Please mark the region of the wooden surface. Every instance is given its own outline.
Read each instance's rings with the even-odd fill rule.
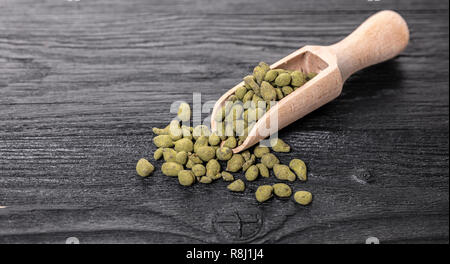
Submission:
[[[241,242],[264,243],[364,243],[367,237],[376,237],[383,243],[449,242],[449,38],[448,1],[296,1],[292,0],[170,1],[129,1],[107,0],[70,2],[63,0],[34,1],[30,0],[2,0],[0,6],[0,243],[65,243],[67,237],[77,237],[81,243],[230,243]],[[203,101],[214,100],[239,81],[261,60],[272,63],[306,44],[328,45],[343,38],[373,12],[383,9],[395,9],[407,20],[411,31],[410,46],[396,59],[364,70],[351,77],[344,85],[343,94],[336,100],[283,130],[280,136],[293,146],[293,153],[279,155],[283,161],[298,156],[309,165],[309,182],[292,184],[293,189],[310,190],[314,195],[312,206],[298,207],[291,201],[277,199],[259,205],[252,194],[259,184],[275,182],[274,177],[249,184],[245,193],[234,194],[227,191],[225,182],[183,188],[175,180],[157,173],[148,179],[140,179],[135,172],[135,162],[142,157],[150,157],[153,151],[151,127],[165,125],[173,117],[168,108],[174,100],[192,101],[192,93],[201,92]]]

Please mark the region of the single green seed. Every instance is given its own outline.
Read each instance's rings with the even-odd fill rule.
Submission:
[[[260,145],[256,147],[255,148],[253,152],[254,154],[257,158],[262,158],[263,155],[269,153],[270,153],[270,149],[269,148],[265,146]]]
[[[213,181],[210,177],[204,176],[202,177],[201,177],[199,182],[201,183],[208,184],[212,182]]]
[[[233,153],[231,149],[227,147],[221,147],[216,150],[216,156],[219,160],[226,161],[232,158]]]
[[[191,114],[191,110],[189,104],[188,104],[184,102],[182,103],[181,103],[178,109],[178,111],[177,115],[180,120],[184,122],[186,122],[190,120]]]
[[[176,162],[176,157],[177,153],[174,149],[170,148],[164,148],[163,151],[163,159],[167,162]]]
[[[231,173],[224,171],[222,171],[221,175],[224,181],[234,181],[234,177]]]
[[[289,164],[290,169],[295,172],[299,180],[304,181],[308,180],[307,179],[307,169],[306,165],[302,160],[298,159],[293,159]]]
[[[258,202],[262,203],[270,199],[273,195],[272,196],[273,191],[273,187],[269,185],[262,185],[261,187],[260,185],[255,193],[255,196]]]
[[[155,126],[152,130],[154,134],[155,133],[157,135],[168,135],[168,131],[167,127],[163,129],[157,128]]]
[[[295,173],[292,172],[288,166],[280,164],[275,164],[273,168],[274,173],[276,178],[282,180],[287,180],[292,182],[295,181],[296,177]]]
[[[286,96],[292,93],[294,90],[291,86],[284,86],[283,88],[282,86],[282,91],[284,95],[285,96]]]
[[[276,78],[278,76],[278,72],[275,70],[269,70],[264,77],[264,81],[271,82],[273,82]]]
[[[226,170],[230,172],[236,172],[243,168],[242,167],[245,161],[241,154],[234,154],[230,160],[228,160]]]
[[[282,73],[278,75],[278,76],[275,80],[275,84],[280,87],[284,86],[289,85],[291,81],[291,77],[289,73]]]
[[[193,149],[194,145],[191,139],[187,138],[183,138],[179,140],[178,140],[174,143],[175,147],[174,146],[175,151],[179,152],[182,151],[188,152],[192,152],[194,148]]]
[[[255,94],[253,90],[248,90],[248,91],[244,96],[242,100],[242,101],[244,104],[252,100],[252,99],[254,95]]]
[[[257,166],[259,170],[259,174],[263,177],[267,178],[270,177],[270,173],[268,168],[263,164],[262,163],[259,163],[255,165]]]
[[[277,100],[280,100],[284,98],[284,95],[281,88],[277,88],[275,89],[277,96]]]
[[[302,205],[307,205],[311,203],[312,199],[312,194],[310,192],[304,191],[298,191],[294,194],[294,198],[296,202]]]
[[[209,143],[209,145],[214,146],[218,145],[221,141],[220,137],[215,132],[211,134],[208,141]]]
[[[194,183],[196,179],[193,174],[190,170],[181,170],[178,174],[178,180],[181,185],[186,186],[190,186]]]
[[[184,151],[183,151],[176,153],[176,157],[175,161],[179,164],[184,165],[187,163],[188,153]]]
[[[247,75],[249,76],[244,77],[244,81],[246,85],[248,85],[252,89],[255,94],[259,95],[260,93],[260,88],[256,82],[253,76],[251,75]]]
[[[286,184],[282,183],[278,183],[273,185],[273,189],[276,196],[283,198],[289,197],[292,195],[292,191],[290,187]]]
[[[203,162],[199,156],[195,153],[192,153],[188,155],[189,160],[190,160],[195,164],[199,164],[203,163]]]
[[[192,169],[195,164],[195,163],[192,162],[192,160],[188,159],[186,165],[185,164],[186,168],[191,169]]]
[[[153,138],[153,140],[154,144],[159,148],[169,148],[174,146],[174,144],[170,136],[168,135],[160,135]]]
[[[270,140],[270,143],[272,147],[272,150],[276,152],[290,152],[290,146],[282,140],[278,138],[274,138]]]
[[[200,157],[200,159],[206,162],[214,158],[215,156],[215,150],[213,147],[207,146],[203,146],[201,147],[200,147],[196,153],[197,153],[198,157]]]
[[[274,166],[275,165],[280,163],[279,159],[273,154],[271,153],[266,153],[268,154],[264,154],[261,158],[261,163],[265,165],[267,168],[272,169]]]
[[[218,161],[214,159],[210,159],[212,160],[209,160],[206,166],[206,176],[208,177],[212,177],[210,178],[215,179],[215,176],[220,173],[221,169],[221,167]],[[220,175],[219,176],[220,178]]]
[[[292,86],[300,87],[301,86],[306,83],[306,75],[299,71],[293,71],[291,74],[291,82]]]
[[[230,191],[237,192],[243,192],[245,189],[245,183],[240,179],[238,179],[229,184],[227,187]]]
[[[235,94],[238,99],[242,101],[242,100],[247,92],[248,91],[246,87],[245,86],[241,86],[237,88]]]
[[[249,181],[253,181],[256,180],[259,174],[259,170],[257,166],[256,165],[252,165],[246,170],[245,174],[245,178]]]
[[[164,162],[161,168],[162,173],[167,176],[177,177],[179,172],[182,170],[183,170],[183,166],[175,162]]]
[[[163,155],[163,148],[158,148],[154,153],[153,157],[154,157],[155,160],[159,160]]]
[[[245,161],[248,161],[251,157],[252,154],[251,154],[249,150],[245,150],[247,151],[243,151],[241,154]]]
[[[150,175],[154,170],[154,166],[147,160],[143,158],[141,158],[137,163],[136,167],[136,171],[138,175],[142,177],[146,177]]]
[[[192,170],[193,174],[197,177],[204,176],[206,174],[206,170],[205,166],[204,166],[201,164],[195,164],[192,168]]]
[[[228,138],[224,143],[222,146],[222,147],[226,147],[232,149],[236,147],[237,145],[237,141],[235,137],[228,137]]]
[[[261,85],[261,94],[264,100],[267,101],[271,101],[276,100],[277,94],[276,95],[276,91],[274,88],[269,82],[263,81]]]

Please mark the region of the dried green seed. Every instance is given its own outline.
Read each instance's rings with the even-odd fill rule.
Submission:
[[[276,196],[283,198],[290,197],[292,193],[292,191],[290,187],[286,184],[282,183],[278,183],[273,185],[273,189]]]
[[[214,158],[215,156],[215,150],[213,147],[207,146],[201,146],[196,153],[200,159],[206,162]]]
[[[231,173],[224,171],[222,171],[221,175],[224,181],[234,181],[234,177]]]
[[[269,185],[262,185],[261,187],[260,185],[255,193],[255,194],[257,201],[262,203],[268,200],[272,197],[273,187]]]
[[[266,153],[268,154],[264,154],[261,158],[261,163],[265,165],[267,168],[272,169],[274,166],[275,165],[280,163],[279,159],[273,154],[271,153]]]
[[[243,157],[239,154],[234,154],[230,160],[228,160],[226,170],[230,172],[236,172],[240,170],[245,162]]]
[[[284,95],[285,96],[286,96],[292,93],[294,90],[292,87],[288,86],[284,86],[283,88],[282,86],[282,91]]]
[[[186,186],[190,186],[194,183],[196,179],[193,174],[190,170],[181,170],[178,174],[178,180],[181,185]]]
[[[224,143],[222,146],[222,147],[226,147],[232,149],[236,147],[237,145],[237,141],[235,137],[228,137],[228,138]]]
[[[221,141],[220,137],[215,132],[211,134],[209,138],[208,142],[211,146],[215,146],[219,144]]]
[[[205,166],[204,166],[201,164],[196,164],[192,167],[192,171],[193,173],[196,177],[203,176],[206,174],[206,170]]]
[[[278,76],[278,72],[275,70],[269,70],[264,77],[264,81],[271,82],[273,82],[276,78]]]
[[[154,153],[153,157],[154,157],[155,160],[159,160],[163,155],[163,148],[158,148]]]
[[[189,159],[188,160],[185,166],[187,167],[185,168],[192,169],[195,164],[196,163],[191,162],[193,161]]]
[[[176,157],[177,153],[174,149],[170,148],[164,148],[163,151],[163,159],[167,162],[176,162]]]
[[[170,136],[168,135],[160,135],[153,138],[153,140],[154,144],[159,148],[167,148],[175,146]]]
[[[180,120],[184,122],[189,121],[190,119],[191,114],[191,110],[189,104],[185,103],[181,103],[178,109],[178,111],[177,115]]]
[[[257,166],[256,165],[252,165],[246,170],[245,177],[248,181],[252,181],[256,180],[259,174],[259,170]]]
[[[233,153],[231,149],[227,147],[221,147],[216,150],[216,157],[220,160],[225,161],[231,159]]]
[[[293,71],[291,74],[291,84],[294,86],[299,87],[306,83],[306,77],[302,72],[298,71]]]
[[[302,160],[298,159],[293,159],[289,164],[290,169],[295,172],[295,173],[299,179],[299,180],[304,181],[308,180],[307,179],[307,168],[305,164]]]
[[[296,202],[302,205],[308,205],[312,200],[312,194],[310,192],[304,191],[298,191],[294,194],[294,198]]]
[[[274,88],[269,82],[263,81],[261,85],[261,94],[265,101],[271,101],[276,100],[277,94],[276,96],[276,92]]]
[[[253,71],[253,75],[255,78],[258,84],[261,84],[264,78],[266,73],[270,68],[267,64],[263,65],[259,65],[255,67]]]
[[[259,170],[259,174],[263,177],[267,178],[270,177],[270,173],[268,168],[263,164],[262,163],[259,163],[255,165],[257,166]]]
[[[212,160],[209,160],[206,166],[206,176],[210,177],[213,179],[215,179],[215,176],[220,173],[221,169],[221,167],[218,161],[214,159],[210,159]]]
[[[195,153],[192,153],[188,155],[189,160],[190,160],[195,164],[199,164],[203,163],[203,162],[199,156]]]
[[[143,158],[141,158],[137,163],[136,167],[136,171],[138,175],[142,177],[146,177],[150,175],[154,170],[154,166],[147,160]]]
[[[280,87],[284,86],[289,85],[291,81],[291,77],[289,73],[282,73],[278,75],[278,76],[275,80],[275,84]]]
[[[258,158],[262,158],[263,155],[269,153],[270,153],[270,149],[269,148],[265,146],[260,145],[256,147],[255,147],[254,151],[254,155]]]
[[[200,178],[199,182],[201,183],[208,184],[212,182],[213,181],[210,177],[204,176]]]
[[[247,92],[247,88],[245,86],[241,86],[237,88],[235,94],[238,99],[242,101],[242,100]]]
[[[184,151],[183,151],[176,153],[176,162],[182,165],[185,165],[187,163],[188,153]]]
[[[201,137],[198,137],[195,143],[193,148],[195,153],[197,153],[200,147],[208,146],[209,137],[203,136],[199,136]]]
[[[194,144],[193,144],[192,140],[191,140],[187,138],[183,138],[179,140],[178,140],[174,143],[175,147],[173,148],[178,152],[183,151],[188,152],[192,152],[194,148],[193,149]]]
[[[288,166],[280,164],[275,164],[273,168],[274,173],[277,179],[283,180],[287,180],[292,182],[295,181],[296,177],[295,173],[292,172]]]
[[[168,135],[168,127],[167,127],[163,129],[157,128],[155,126],[152,130],[154,134],[155,133],[157,135]]]
[[[277,88],[275,89],[277,96],[277,100],[280,100],[284,98],[284,95],[281,88]]]
[[[183,136],[183,132],[181,128],[178,120],[172,120],[169,126],[168,133],[172,140],[172,141],[176,141],[182,138]]]
[[[256,160],[256,159],[255,155],[252,154],[250,158],[246,161],[244,163],[242,167],[242,168],[244,172],[248,170],[248,168],[254,164]]]
[[[259,95],[260,93],[260,89],[253,76],[249,75],[245,77],[244,76],[244,81],[246,85],[247,85],[252,89],[255,94]]]
[[[243,192],[245,190],[245,186],[244,182],[240,179],[238,179],[229,184],[227,187],[230,191],[237,192]]]
[[[212,179],[209,177],[204,176],[202,177],[201,177],[199,181],[200,183],[204,183],[207,184],[212,182]]]
[[[242,100],[242,101],[244,104],[252,100],[253,97],[255,93],[254,94],[253,90],[248,90],[248,91],[244,96]]]
[[[183,170],[183,166],[175,162],[164,162],[161,168],[162,173],[167,176],[170,176],[177,177],[179,172],[182,170]]]
[[[274,138],[270,140],[270,143],[272,147],[272,150],[276,152],[290,152],[290,146],[282,140],[278,138]]]
[[[251,157],[252,154],[251,154],[249,150],[245,150],[247,151],[243,151],[241,154],[245,161],[248,161]]]

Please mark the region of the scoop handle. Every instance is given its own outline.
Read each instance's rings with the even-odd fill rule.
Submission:
[[[396,12],[389,10],[377,12],[360,25],[357,29],[344,39],[330,47],[336,55],[339,69],[340,69],[343,81],[345,81],[349,76],[358,71],[369,66],[385,61],[394,57],[404,50],[409,41],[409,32],[407,24],[403,18]]]

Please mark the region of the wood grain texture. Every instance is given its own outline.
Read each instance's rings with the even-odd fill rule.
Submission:
[[[60,0],[37,1],[25,0],[0,0],[0,207],[0,237],[0,243],[63,243],[67,237],[77,236],[82,243],[231,243],[240,242],[263,243],[363,243],[367,237],[375,236],[385,243],[449,242],[449,92],[448,1],[335,1],[253,0],[209,1],[205,0],[135,1],[106,0],[71,2]],[[173,116],[168,109],[174,100],[191,101],[193,92],[201,92],[203,101],[215,100],[243,77],[261,60],[272,63],[306,44],[329,45],[346,36],[369,15],[381,9],[394,9],[404,16],[410,27],[411,41],[406,50],[395,59],[359,72],[347,81],[339,98],[283,130],[280,135],[294,148],[292,153],[280,155],[282,161],[298,156],[306,161],[309,168],[309,182],[293,184],[294,189],[306,189],[314,194],[313,205],[299,208],[293,202],[276,199],[259,206],[252,194],[260,183],[275,183],[274,178],[250,183],[245,193],[235,194],[227,191],[225,182],[183,188],[174,180],[158,173],[147,179],[140,179],[135,172],[135,162],[142,157],[151,157],[153,151],[151,127],[165,125]]]

